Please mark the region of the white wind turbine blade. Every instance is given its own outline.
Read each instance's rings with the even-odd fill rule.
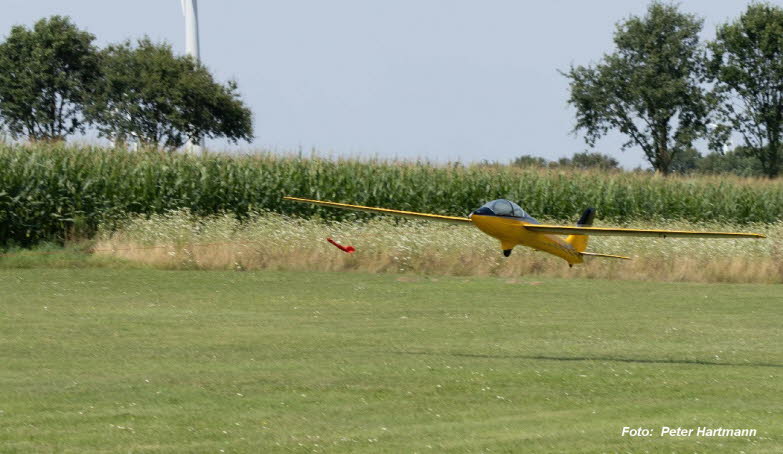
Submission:
[[[198,61],[200,58],[198,22],[197,1],[195,0],[181,0],[181,4],[185,20],[186,42],[186,54],[191,55]]]
[[[185,47],[187,55],[191,55],[196,61],[200,61],[200,50],[199,41],[197,0],[181,0],[181,5],[185,21],[185,25],[186,43]],[[199,143],[195,143],[188,139],[185,149],[192,153],[199,153],[203,144],[203,140]]]

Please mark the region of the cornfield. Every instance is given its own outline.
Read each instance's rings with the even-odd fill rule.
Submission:
[[[507,198],[518,202],[534,216],[572,222],[586,206],[597,207],[599,219],[625,223],[637,220],[681,220],[694,222],[769,223],[783,219],[783,182],[729,177],[662,177],[641,173],[611,173],[454,164],[444,165],[392,161],[327,159],[259,153],[247,155],[209,154],[203,156],[57,145],[0,145],[0,244],[28,245],[45,240],[92,236],[100,226],[110,227],[128,216],[158,214],[185,208],[198,217],[229,212],[241,220],[260,209],[295,216],[340,220],[363,215],[281,201],[281,196],[290,195],[401,209],[463,216],[490,199]]]

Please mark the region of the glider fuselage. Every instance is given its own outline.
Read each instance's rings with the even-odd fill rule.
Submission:
[[[509,250],[518,245],[526,246],[555,255],[564,259],[570,264],[576,264],[583,263],[583,256],[561,237],[554,235],[528,231],[524,227],[530,223],[522,220],[504,216],[474,214],[470,216],[472,223],[483,232],[499,240],[503,250]]]

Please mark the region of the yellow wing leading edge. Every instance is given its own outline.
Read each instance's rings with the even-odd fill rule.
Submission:
[[[357,211],[385,214],[399,216],[412,219],[421,219],[465,225],[466,224],[472,224],[469,218],[415,212],[363,206],[332,202],[286,196],[282,198],[289,201],[312,204],[342,209]]]
[[[766,238],[765,235],[754,233],[714,232],[647,229],[613,228],[547,225],[535,224],[528,224],[523,227],[530,231],[543,233],[567,235],[627,236],[673,238]]]
[[[429,220],[461,225],[474,225],[485,233],[499,240],[504,256],[508,257],[515,246],[522,245],[546,252],[564,259],[572,266],[583,262],[583,257],[600,257],[622,259],[630,259],[625,256],[586,252],[587,238],[593,235],[674,238],[766,238],[765,235],[755,233],[694,231],[653,229],[613,228],[591,227],[594,210],[588,208],[575,226],[567,226],[539,224],[516,205],[506,200],[498,200],[490,202],[472,213],[470,217],[460,217],[389,209],[286,196],[283,200],[349,210],[391,215],[420,220]],[[568,235],[564,240],[557,235]],[[499,210],[496,205],[503,201]]]
[[[525,223],[523,228],[528,231],[548,234],[567,235],[629,236],[643,237],[682,238],[767,238],[763,234],[739,232],[716,232],[694,231],[651,229],[614,228],[577,226],[565,226]],[[472,223],[471,218],[433,214],[364,206],[302,198],[285,196],[284,200],[356,211],[393,215],[413,219],[429,220],[463,225]]]

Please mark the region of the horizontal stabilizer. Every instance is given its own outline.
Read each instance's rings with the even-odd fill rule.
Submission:
[[[569,235],[590,235],[613,236],[626,236],[674,238],[766,238],[764,235],[755,233],[710,232],[649,229],[613,228],[592,227],[526,224],[524,228],[529,231],[554,234]]]
[[[585,256],[600,257],[613,258],[630,260],[631,258],[630,257],[615,255],[597,253],[587,252],[580,252],[581,255]]]
[[[428,220],[444,222],[455,224],[471,224],[472,222],[469,218],[423,213],[372,207],[353,205],[335,202],[308,199],[286,196],[282,199],[289,201],[298,202],[349,210],[391,215],[403,217],[411,219]]]

